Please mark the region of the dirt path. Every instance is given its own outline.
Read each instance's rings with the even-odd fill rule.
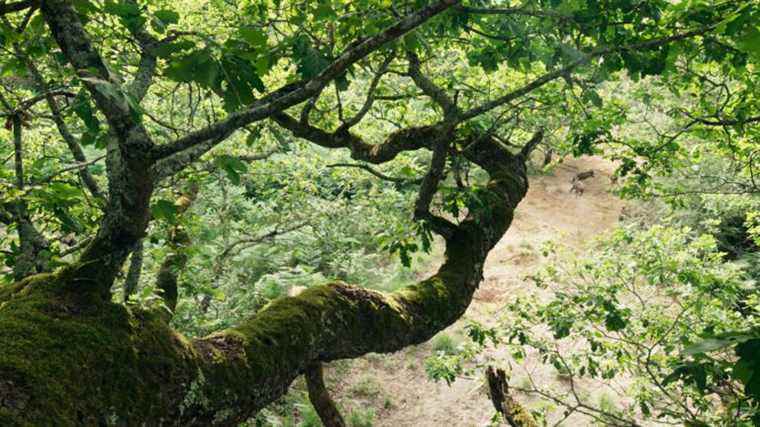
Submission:
[[[535,286],[523,279],[542,265],[540,250],[545,241],[559,241],[581,250],[589,240],[617,223],[623,203],[607,191],[613,166],[602,159],[593,156],[571,160],[557,166],[552,175],[533,177],[529,192],[518,208],[514,223],[505,236],[491,252],[485,265],[484,280],[464,318],[443,332],[454,337],[460,335],[467,318],[487,324],[494,320],[506,297],[536,293]],[[362,405],[373,408],[376,414],[373,425],[398,427],[409,426],[486,426],[494,411],[482,387],[481,378],[459,379],[450,386],[429,381],[424,370],[424,359],[432,354],[431,344],[427,343],[392,355],[373,355],[334,366],[331,370],[333,375],[340,378],[335,386],[337,398],[347,407]],[[569,192],[571,179],[577,172],[593,169],[596,176],[584,181],[585,192],[581,197]]]

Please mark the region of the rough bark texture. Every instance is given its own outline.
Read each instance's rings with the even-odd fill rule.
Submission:
[[[14,268],[14,279],[19,280],[32,274],[48,271],[49,253],[49,243],[33,224],[26,201],[21,198],[15,202],[13,207],[19,242],[19,252],[16,258]],[[11,122],[13,130],[14,158],[16,187],[20,192],[25,190],[25,182],[22,137],[22,122],[20,114],[12,116]]]
[[[67,0],[47,0],[40,3],[40,10],[51,33],[64,55],[94,99],[96,105],[108,121],[111,139],[107,161],[109,184],[108,192],[109,196],[97,234],[83,252],[80,259],[77,286],[92,287],[104,297],[109,297],[111,283],[136,243],[143,237],[150,218],[149,205],[154,185],[149,156],[154,144],[147,130],[136,117],[116,76],[112,75],[85,30],[78,14]]]
[[[130,257],[130,261],[128,271],[124,282],[123,301],[126,302],[129,300],[130,296],[134,294],[138,289],[141,276],[144,258],[144,247],[143,242],[141,239],[136,245]]]
[[[501,369],[495,369],[489,366],[486,370],[486,379],[489,389],[489,395],[496,410],[511,427],[537,427],[538,425],[530,413],[511,396],[505,372]]]
[[[310,401],[325,427],[345,427],[346,424],[335,403],[329,394],[324,382],[322,364],[318,362],[307,367],[304,374]]]
[[[0,292],[0,425],[162,424],[181,425],[233,425],[246,419],[286,392],[292,381],[313,363],[360,356],[370,352],[391,352],[425,341],[463,315],[481,279],[484,259],[510,225],[515,207],[528,189],[523,155],[511,155],[489,139],[472,142],[464,154],[489,172],[492,180],[480,195],[487,205],[461,222],[446,240],[445,262],[434,276],[389,295],[341,283],[313,287],[296,296],[277,299],[241,325],[200,339],[189,341],[172,330],[159,313],[138,312],[109,301],[96,292],[84,292],[75,284],[80,270],[76,265],[51,274],[33,276]]]

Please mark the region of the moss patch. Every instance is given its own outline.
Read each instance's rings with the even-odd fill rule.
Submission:
[[[0,363],[0,424],[71,425],[124,422],[169,415],[174,397],[170,385],[179,383],[174,375],[185,375],[190,358],[184,357],[188,351],[168,327],[149,313],[134,315],[122,306],[100,300],[93,295],[69,292],[66,280],[66,271],[55,274],[34,276],[3,291],[0,295]]]

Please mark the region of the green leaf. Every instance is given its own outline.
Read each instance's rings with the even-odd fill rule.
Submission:
[[[683,351],[684,354],[689,355],[693,355],[715,351],[730,346],[745,342],[753,338],[751,335],[744,334],[727,335],[716,337],[707,338],[686,347]]]
[[[296,39],[293,46],[293,53],[296,59],[297,67],[299,73],[303,78],[308,79],[316,76],[329,64],[329,60],[321,54],[318,50],[311,46],[309,38],[304,36]]]
[[[109,0],[105,2],[103,9],[106,13],[118,16],[123,18],[127,18],[137,16],[140,14],[139,6],[135,3],[119,2]]]
[[[172,80],[179,82],[196,82],[205,87],[213,87],[218,85],[219,68],[217,63],[208,49],[202,49],[188,54],[169,64],[165,71],[165,75]]]
[[[99,131],[100,125],[99,121],[95,115],[94,110],[84,89],[82,89],[77,95],[74,100],[73,106],[72,108],[75,113],[84,123],[89,132],[94,135]]]
[[[163,24],[168,25],[175,24],[179,22],[180,14],[172,10],[164,9],[163,10],[159,10],[154,13],[155,17],[162,21]]]
[[[116,2],[109,0],[105,2],[103,10],[108,13],[119,17],[123,25],[133,31],[143,27],[146,21],[146,19],[141,15],[139,6],[135,3],[120,2]]]
[[[193,42],[188,40],[177,41],[177,42],[161,44],[157,47],[153,48],[153,51],[156,56],[162,58],[168,58],[173,54],[184,50],[188,50],[193,48],[197,45]]]
[[[338,17],[337,14],[329,3],[320,3],[317,7],[314,13],[316,20],[324,20]]]
[[[239,29],[240,37],[252,47],[257,48],[266,47],[268,38],[266,34],[259,28],[255,27],[243,27]]]
[[[737,43],[740,49],[745,52],[751,55],[757,59],[760,59],[760,30],[756,27],[749,27],[744,33],[738,40]]]
[[[176,223],[177,208],[173,202],[166,200],[162,199],[157,201],[151,208],[151,212],[154,218],[166,221],[170,223]]]
[[[584,92],[584,98],[589,101],[595,106],[599,108],[603,107],[603,101],[596,91],[592,90],[588,90]]]
[[[247,164],[238,158],[233,156],[225,155],[220,155],[214,158],[215,164],[223,170],[224,170],[228,178],[233,184],[238,185],[240,184],[240,173],[247,171]]]

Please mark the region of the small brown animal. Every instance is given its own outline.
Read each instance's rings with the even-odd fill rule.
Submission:
[[[548,148],[544,153],[543,167],[544,166],[546,166],[550,164],[553,158],[554,151],[552,148]]]
[[[587,171],[578,173],[573,179],[573,182],[577,181],[581,181],[589,178],[594,177],[594,172],[593,170],[589,170]]]
[[[582,183],[582,181],[589,178],[594,176],[594,170],[590,170],[583,172],[581,172],[575,175],[571,181],[572,186],[569,192],[574,193],[578,196],[582,196],[585,190],[585,186]]]
[[[576,181],[574,180],[571,187],[570,191],[571,193],[575,193],[578,197],[582,196],[585,190],[585,187],[580,180]]]

